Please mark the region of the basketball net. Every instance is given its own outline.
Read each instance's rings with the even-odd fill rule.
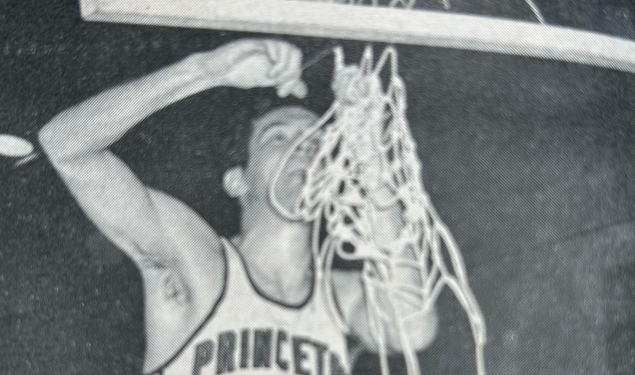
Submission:
[[[439,217],[422,183],[420,162],[406,116],[406,97],[405,86],[397,71],[397,51],[391,47],[386,48],[375,64],[372,48],[367,47],[359,65],[345,65],[341,47],[334,49],[335,67],[333,89],[336,97],[328,111],[293,144],[275,176],[270,191],[270,199],[275,208],[289,220],[302,220],[314,223],[313,248],[316,266],[316,277],[330,285],[332,267],[335,254],[347,260],[362,260],[364,264],[361,272],[370,326],[379,348],[382,375],[389,375],[386,326],[398,331],[409,375],[420,375],[418,358],[404,327],[407,322],[432,311],[443,288],[448,286],[468,315],[475,344],[478,375],[485,375],[483,347],[486,342],[485,322],[482,313],[469,285],[462,256],[449,230]],[[306,183],[291,211],[280,204],[275,194],[279,178],[292,154],[315,132],[323,132],[320,148],[306,174]],[[379,211],[398,206],[402,216],[398,234],[387,239],[377,239],[372,230]],[[344,323],[336,309],[331,287],[326,286],[331,313],[345,330]],[[418,282],[399,282],[394,274],[416,271]],[[327,236],[320,242],[321,225],[325,225]],[[408,305],[407,313],[402,313],[404,304]],[[405,253],[415,254],[406,258]],[[388,78],[385,84],[382,76]]]

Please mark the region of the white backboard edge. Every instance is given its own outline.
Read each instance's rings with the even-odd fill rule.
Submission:
[[[398,9],[378,8],[327,3],[278,0],[80,0],[82,16],[85,20],[92,21],[258,32],[381,42],[413,44],[517,55],[584,64],[635,73],[635,41],[582,30],[507,19],[421,10],[409,11]]]

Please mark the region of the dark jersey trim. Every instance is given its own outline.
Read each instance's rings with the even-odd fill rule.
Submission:
[[[300,309],[306,306],[311,300],[313,296],[316,287],[315,272],[313,272],[311,279],[311,285],[310,290],[308,294],[304,300],[298,304],[291,304],[276,300],[268,296],[261,291],[257,286],[253,280],[245,261],[241,253],[236,249],[234,245],[230,243],[233,248],[232,251],[238,254],[244,271],[251,286],[255,293],[265,300],[277,305],[287,308],[292,309]],[[314,261],[312,258],[311,263],[312,270],[314,266]]]
[[[150,375],[163,375],[164,369],[177,359],[188,346],[192,342],[199,332],[203,329],[213,316],[221,302],[224,298],[226,293],[228,281],[229,267],[227,251],[222,240],[220,240],[221,246],[223,250],[222,254],[225,266],[223,288],[219,297],[211,309],[209,313],[191,335],[184,343],[178,351],[163,364],[152,371],[146,372],[143,374]]]

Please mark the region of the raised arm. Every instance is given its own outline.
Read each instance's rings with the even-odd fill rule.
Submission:
[[[381,159],[376,159],[375,162],[364,162],[359,179],[363,183],[370,183],[368,191],[373,202],[394,202],[382,207],[377,207],[366,226],[362,225],[372,238],[371,242],[378,247],[380,251],[390,255],[392,265],[382,260],[366,260],[368,266],[384,271],[382,279],[377,276],[376,281],[383,282],[388,279],[391,284],[400,286],[407,290],[423,291],[426,275],[411,265],[418,263],[415,247],[396,245],[406,224],[404,206],[407,202],[395,199],[398,195],[393,184],[377,178],[385,173]],[[412,303],[412,299],[402,293],[392,293],[387,289],[378,289],[374,301],[387,316],[381,320],[384,324],[383,330],[386,347],[389,351],[403,351],[407,349],[423,350],[433,343],[437,333],[438,318],[434,307],[422,312],[419,303]],[[370,306],[365,291],[360,272],[334,271],[335,294],[341,311],[350,331],[366,349],[375,351],[379,349],[377,333],[372,330],[369,321],[369,306],[373,310],[378,306]],[[358,66],[350,65],[336,70],[333,86],[336,97],[343,103],[370,96],[368,82]]]
[[[336,271],[333,276],[333,280],[338,304],[351,333],[366,350],[375,351],[379,350],[377,339],[369,324],[368,307],[361,276],[359,271]],[[436,337],[438,330],[438,317],[435,308],[423,312],[406,300],[397,295],[392,299],[389,295],[379,293],[378,301],[386,311],[390,311],[392,306],[398,316],[407,316],[414,314],[413,318],[406,320],[403,328],[411,348],[420,351],[430,346]],[[399,234],[403,226],[402,221],[402,209],[398,203],[378,211],[372,226],[374,237],[377,243],[391,243]],[[409,266],[396,266],[392,275],[393,281],[398,285],[407,285],[415,289],[422,289],[424,281],[418,271]],[[404,349],[396,319],[386,321],[385,328],[387,349],[392,352],[400,352]],[[404,262],[416,261],[414,250],[406,248],[393,255]]]
[[[90,218],[106,235],[141,265],[152,265],[156,261],[170,257],[170,249],[160,229],[161,223],[147,189],[118,158],[109,151],[108,147],[119,139],[138,123],[152,113],[193,94],[218,86],[231,86],[243,88],[276,86],[280,95],[305,95],[306,89],[300,79],[300,52],[289,44],[279,41],[245,40],[228,44],[210,52],[199,53],[144,77],[110,89],[64,111],[53,118],[40,132],[39,139],[46,153],[74,196]]]
[[[154,112],[178,100],[215,85],[219,79],[212,74],[206,77],[201,70],[197,72],[191,60],[187,59],[144,77],[110,89],[63,111],[52,119],[40,132],[39,139],[45,152],[75,198],[88,216],[106,236],[116,244],[143,268],[156,265],[169,257],[170,249],[162,231],[160,220],[147,189],[123,162],[107,149],[139,122]]]
[[[150,369],[172,353],[198,324],[219,297],[224,285],[224,263],[218,236],[194,211],[173,197],[146,187],[119,158],[107,149],[144,118],[173,103],[196,93],[219,86],[229,86],[247,89],[255,87],[276,87],[279,95],[305,96],[306,89],[300,78],[301,53],[298,49],[284,42],[269,40],[243,40],[228,44],[212,51],[192,55],[183,60],[128,83],[114,87],[68,109],[55,116],[40,132],[39,140],[51,162],[81,207],[94,224],[113,242],[134,260],[143,274],[146,299],[146,370]]]

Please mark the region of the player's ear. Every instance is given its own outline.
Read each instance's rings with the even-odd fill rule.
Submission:
[[[248,190],[248,186],[245,180],[244,173],[244,169],[239,166],[228,169],[224,174],[223,179],[223,186],[226,193],[233,198],[237,198],[245,194]]]

